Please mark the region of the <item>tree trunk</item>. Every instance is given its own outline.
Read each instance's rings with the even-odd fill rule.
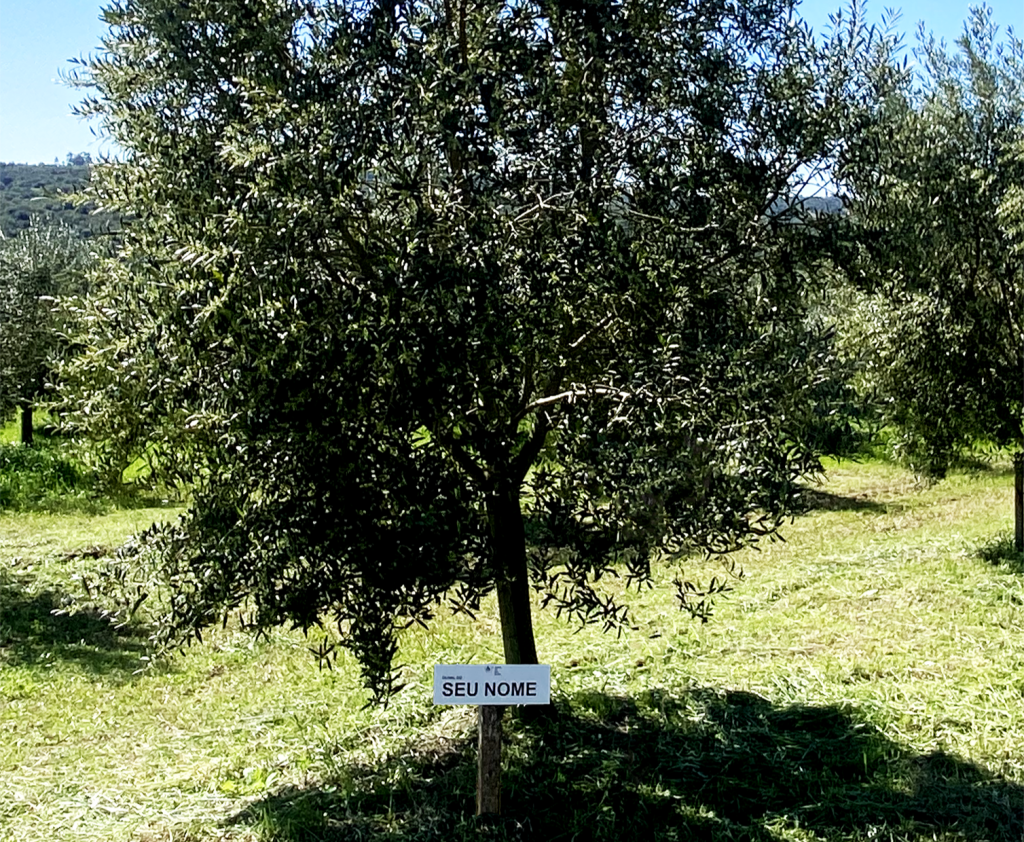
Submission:
[[[488,517],[494,548],[494,559],[497,578],[496,588],[502,632],[505,661],[510,664],[538,664],[532,621],[532,614],[526,557],[525,531],[519,499],[518,488],[499,487],[488,499]]]
[[[1024,452],[1019,451],[1014,457],[1014,500],[1015,522],[1015,551],[1024,553]]]
[[[33,409],[32,404],[28,403],[22,405],[21,412],[21,427],[20,431],[22,444],[29,446],[33,445]]]

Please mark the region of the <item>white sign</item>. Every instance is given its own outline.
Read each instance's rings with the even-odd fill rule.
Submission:
[[[550,665],[511,665],[501,664],[497,665],[434,665],[434,704],[503,705],[548,704],[550,700]]]

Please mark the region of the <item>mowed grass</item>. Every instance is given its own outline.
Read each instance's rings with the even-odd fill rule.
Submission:
[[[432,630],[407,633],[402,652],[408,685],[386,710],[367,710],[354,665],[343,659],[333,671],[319,671],[309,651],[318,642],[284,630],[259,643],[231,628],[214,630],[186,654],[147,663],[146,627],[114,628],[87,598],[82,580],[125,536],[174,509],[137,509],[97,515],[0,514],[0,840],[137,840],[141,842],[476,839],[965,840],[1019,842],[1024,836],[1024,564],[1008,547],[1013,476],[1004,468],[959,475],[923,490],[901,469],[882,462],[829,464],[827,482],[808,493],[808,510],[785,529],[786,539],[738,556],[746,575],[707,625],[696,624],[674,607],[672,567],[658,572],[663,586],[630,596],[635,629],[617,637],[571,626],[543,611],[535,615],[541,659],[551,664],[555,712],[537,723],[506,715],[502,820],[481,826],[474,818],[475,722],[473,709],[434,707],[429,698],[433,663],[500,661],[500,634],[493,604],[474,622],[442,613]],[[722,572],[714,562],[691,562],[683,573],[704,580]]]

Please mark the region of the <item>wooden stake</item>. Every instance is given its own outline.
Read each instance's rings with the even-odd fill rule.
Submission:
[[[500,783],[502,722],[504,707],[497,705],[481,705],[478,709],[478,770],[477,793],[477,816],[500,815]]]

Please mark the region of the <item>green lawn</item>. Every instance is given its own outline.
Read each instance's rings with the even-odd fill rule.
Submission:
[[[475,781],[474,716],[470,708],[434,708],[430,702],[431,667],[435,662],[499,661],[500,637],[493,605],[474,623],[446,616],[430,631],[409,633],[402,652],[408,686],[386,711],[368,710],[351,663],[320,672],[308,650],[318,642],[284,630],[257,644],[230,627],[210,632],[202,644],[168,661],[146,662],[146,628],[115,629],[85,597],[82,583],[127,534],[176,511],[170,508],[115,510],[103,515],[0,513],[0,840],[240,841],[521,839],[608,840],[965,840],[1019,842],[1024,836],[1024,565],[1004,544],[1010,528],[1012,478],[1005,468],[956,476],[924,490],[896,466],[872,462],[829,466],[828,481],[809,495],[810,510],[786,528],[786,539],[738,557],[747,575],[704,626],[673,609],[672,569],[663,571],[663,586],[633,597],[635,630],[616,638],[590,628],[579,631],[544,613],[536,618],[541,658],[551,664],[556,715],[536,724],[505,717],[504,819],[481,827],[472,818]],[[715,564],[692,562],[685,574],[710,578]]]

